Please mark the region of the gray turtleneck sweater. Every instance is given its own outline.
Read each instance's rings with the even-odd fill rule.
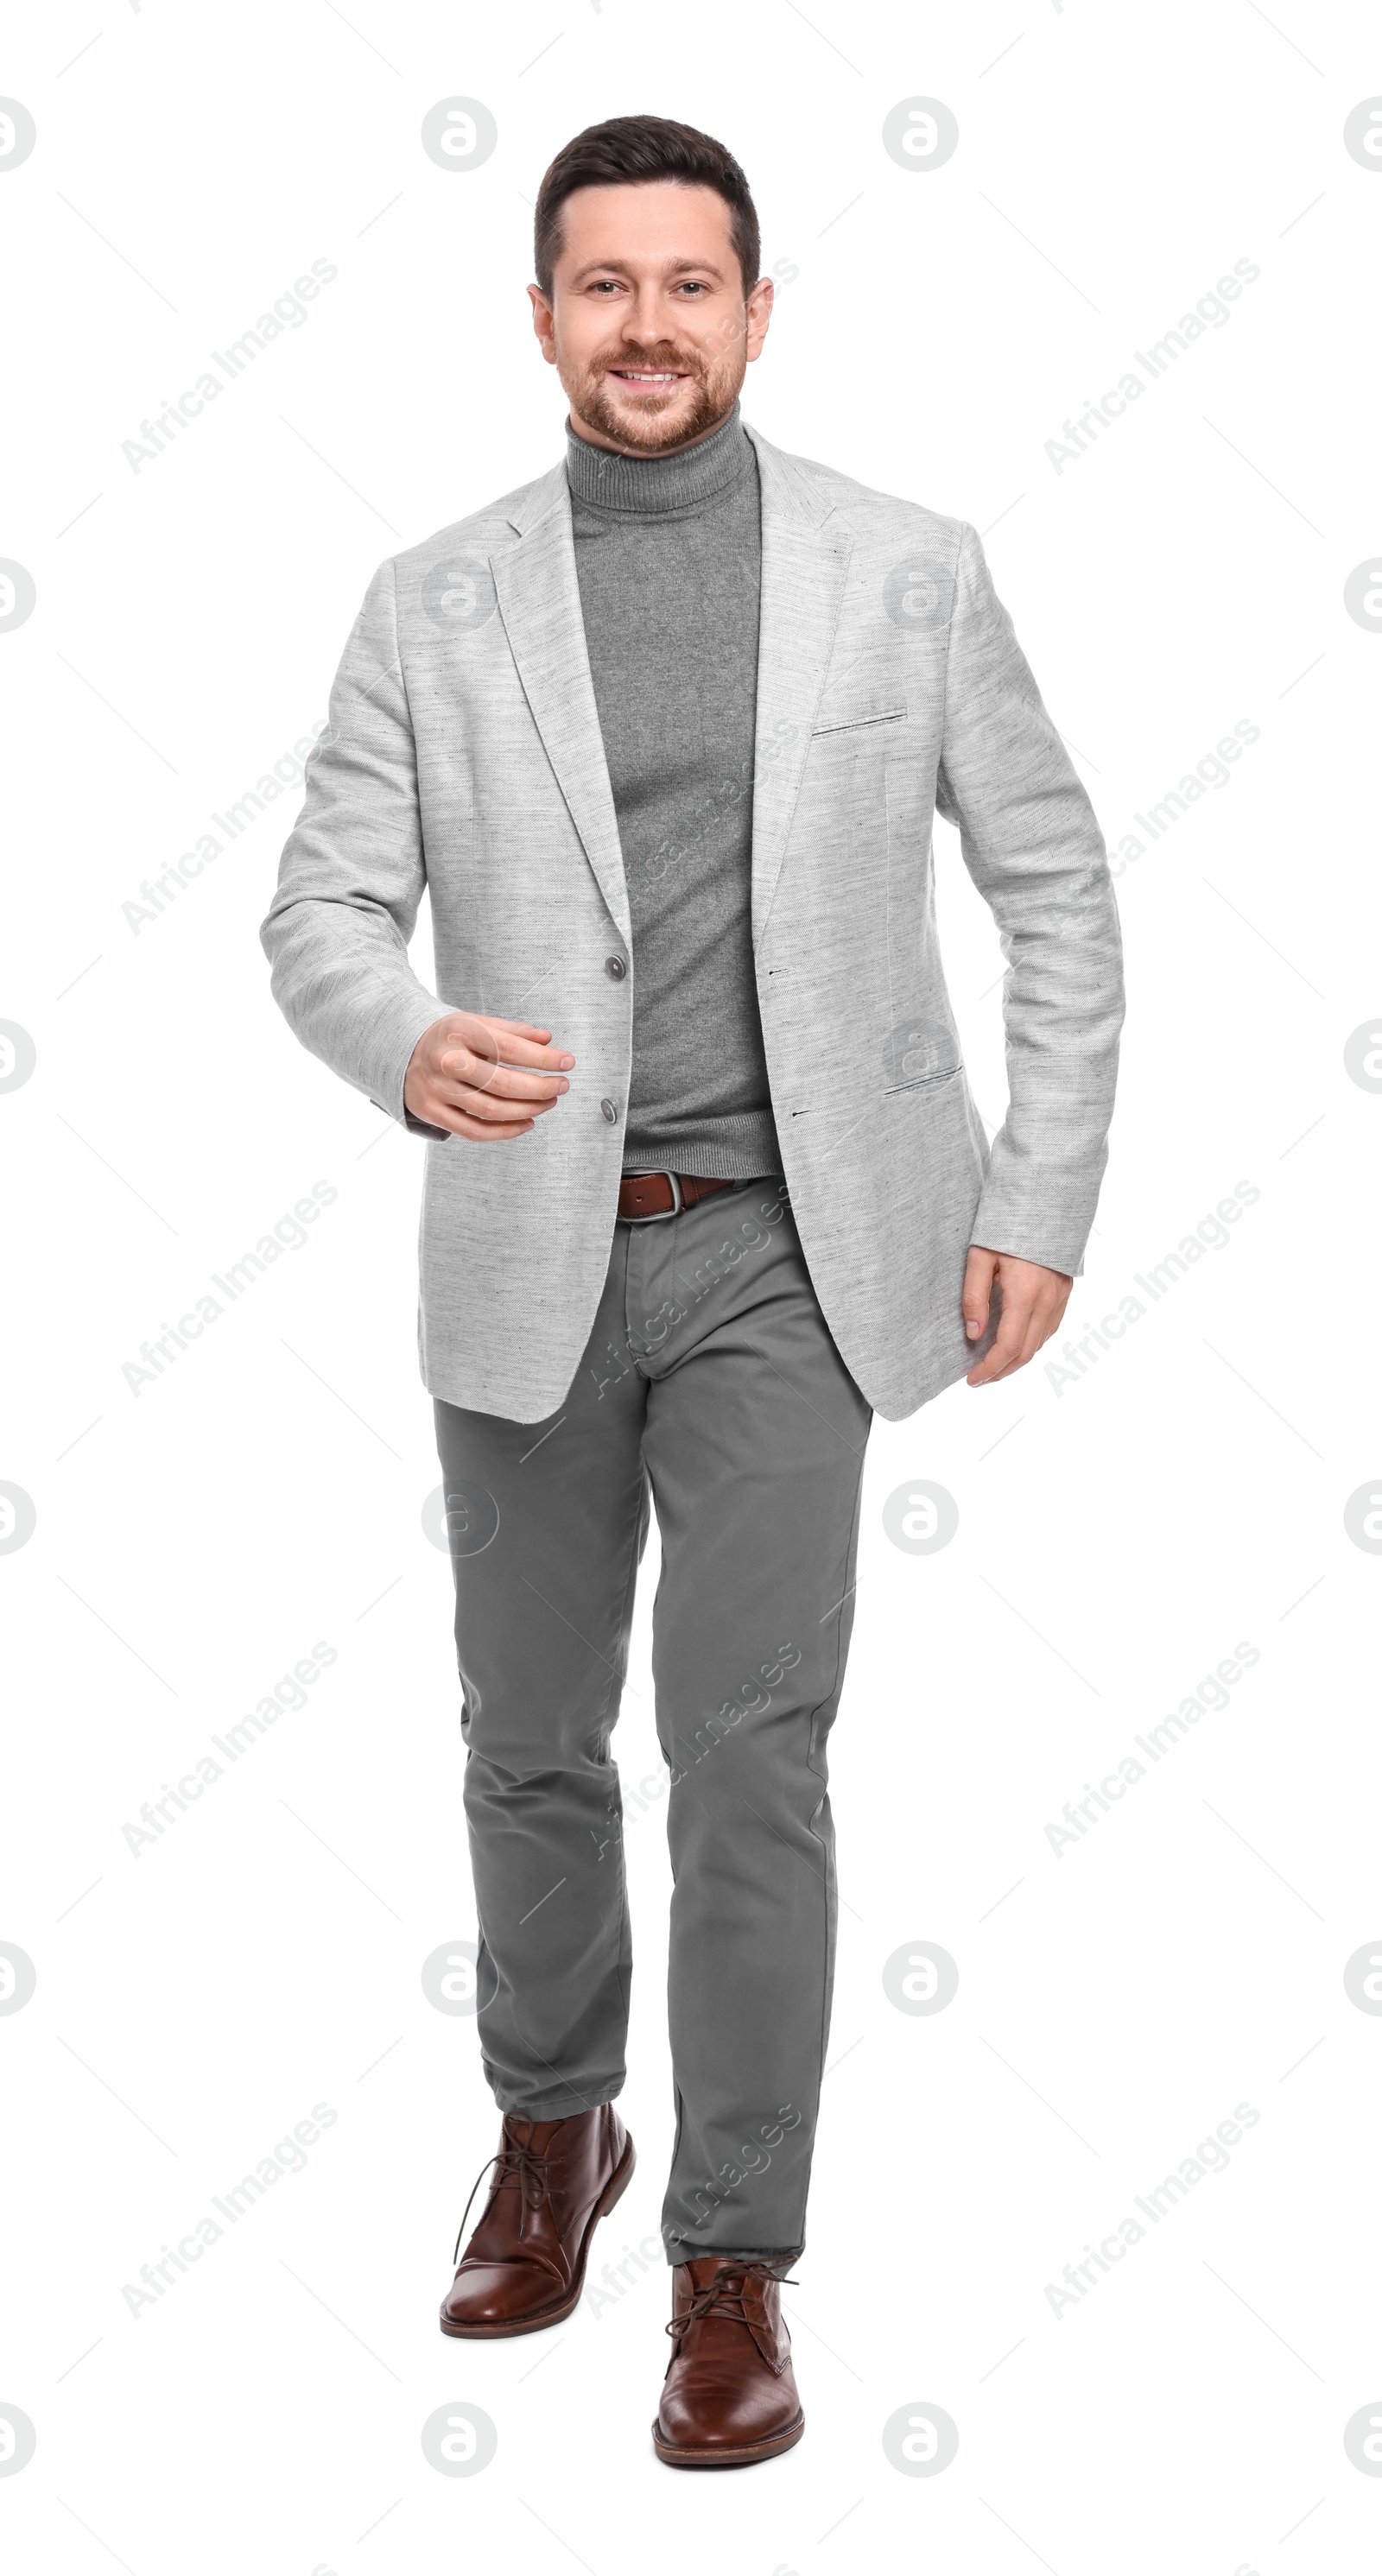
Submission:
[[[736,1180],[781,1171],[764,1055],[751,945],[751,841],[761,542],[757,460],[736,405],[727,421],[699,446],[659,459],[625,458],[568,432],[568,464],[577,573],[588,652],[619,831],[632,926],[633,1055],[623,1169],[667,1168]]]

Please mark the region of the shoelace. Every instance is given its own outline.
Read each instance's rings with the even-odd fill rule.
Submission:
[[[550,2192],[548,2173],[553,2158],[538,2155],[530,2146],[522,2142],[505,2143],[482,2167],[466,2203],[453,2252],[453,2263],[457,2260],[469,2210],[481,2183],[493,2166],[500,2168],[493,2190],[500,2191],[512,2181],[520,2191],[521,2200],[518,2235],[522,2239],[529,2207],[537,2207]]]
[[[722,2313],[747,2327],[751,2323],[744,2304],[744,2291],[749,2276],[797,2285],[792,2276],[780,2274],[765,2260],[746,2260],[719,2274],[715,2280],[694,2291],[690,2307],[666,2325],[665,2331],[674,2338],[674,2353],[679,2352],[681,2341],[692,2324],[717,2313]]]

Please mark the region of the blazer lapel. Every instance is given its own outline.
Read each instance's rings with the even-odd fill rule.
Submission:
[[[628,898],[615,809],[591,677],[576,573],[568,481],[564,461],[530,488],[511,520],[522,541],[496,550],[489,559],[505,631],[543,744],[606,904],[628,947],[632,945]]]
[[[753,815],[752,928],[755,952],[760,945],[779,874],[839,616],[853,539],[846,527],[822,525],[829,511],[790,459],[745,422],[759,461],[762,519],[762,557]]]
[[[779,874],[836,629],[853,541],[845,526],[827,526],[828,508],[786,455],[745,422],[759,461],[762,521],[762,559],[752,834],[752,927],[755,950],[761,941]],[[532,485],[510,518],[521,543],[498,549],[489,558],[505,630],[542,741],[612,918],[631,947],[632,932],[618,827],[589,666],[576,572],[565,462]]]

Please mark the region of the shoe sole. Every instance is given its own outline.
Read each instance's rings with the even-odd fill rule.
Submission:
[[[659,2459],[670,2466],[692,2469],[729,2468],[752,2464],[776,2455],[794,2446],[804,2434],[804,2413],[799,2413],[795,2421],[781,2433],[755,2444],[736,2447],[698,2448],[669,2444],[660,2436],[656,2420],[652,2428],[653,2445]]]
[[[611,2211],[622,2196],[632,2176],[636,2162],[632,2137],[627,2137],[625,2153],[590,2216],[582,2240],[574,2285],[559,2304],[525,2317],[497,2323],[460,2324],[440,2317],[441,2333],[456,2339],[504,2339],[542,2330],[569,2317],[579,2303],[583,2290],[589,2248],[597,2222]]]

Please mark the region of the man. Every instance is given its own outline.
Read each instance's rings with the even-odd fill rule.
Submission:
[[[533,326],[570,402],[563,463],[379,569],[349,641],[264,932],[277,999],[301,1040],[428,1145],[421,1242],[420,1364],[435,1410],[455,1573],[468,1824],[479,1921],[478,2031],[503,2123],[487,2200],[441,2312],[444,2332],[478,2338],[533,2332],[575,2308],[594,2226],[627,2186],[634,2152],[619,2115],[631,1966],[612,1731],[651,1506],[662,1536],[652,1649],[674,1871],[669,1992],[676,2130],[662,2226],[673,2277],[672,2353],[653,2431],[659,2457],[681,2467],[738,2465],[789,2448],[803,2431],[778,2286],[800,2249],[831,1993],[836,1899],[825,1755],[849,1645],[862,1461],[873,1409],[898,1420],[960,1376],[986,1386],[1026,1363],[1058,1324],[1082,1258],[1105,1160],[1122,1004],[1117,919],[1101,833],[999,604],[974,529],[782,452],[740,418],[738,395],[773,305],[745,174],[721,144],[679,123],[638,115],[587,129],[554,160],[537,199]],[[937,948],[930,860],[933,812],[948,817],[1003,936],[1009,1109],[991,1149],[970,1098]],[[430,892],[438,993],[418,982],[406,957],[424,884]]]

